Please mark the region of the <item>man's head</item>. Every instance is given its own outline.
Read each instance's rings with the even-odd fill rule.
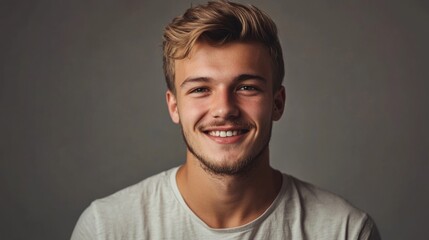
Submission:
[[[199,162],[204,170],[220,175],[241,175],[259,163],[269,166],[268,147],[271,134],[272,122],[280,119],[283,112],[285,100],[285,90],[281,84],[284,73],[282,54],[274,23],[258,9],[224,1],[216,1],[206,5],[193,7],[182,16],[175,19],[166,29],[164,45],[164,66],[169,89],[166,95],[169,112],[173,121],[181,126],[184,139],[188,149],[187,162]]]
[[[175,18],[165,29],[163,47],[163,66],[168,89],[175,94],[175,60],[182,59],[188,56],[197,42],[204,41],[214,45],[221,45],[233,42],[255,42],[260,43],[269,50],[273,71],[274,89],[278,89],[281,85],[284,75],[284,64],[281,46],[278,39],[276,26],[272,20],[264,13],[255,7],[226,1],[214,1],[204,5],[200,5],[190,8],[181,16]]]

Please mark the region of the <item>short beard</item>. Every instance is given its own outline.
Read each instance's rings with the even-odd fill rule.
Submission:
[[[223,166],[217,165],[209,161],[207,157],[197,153],[188,141],[186,135],[183,130],[181,126],[182,136],[186,145],[188,149],[199,161],[201,168],[211,175],[220,176],[242,176],[246,175],[249,171],[255,167],[259,161],[261,155],[268,147],[271,137],[272,127],[272,123],[269,130],[269,134],[262,147],[255,155],[249,156],[235,164],[231,166]]]

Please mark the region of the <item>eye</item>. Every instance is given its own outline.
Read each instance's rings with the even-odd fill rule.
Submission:
[[[254,85],[242,85],[238,87],[236,91],[237,93],[243,96],[256,96],[260,94],[262,92],[260,88]]]
[[[209,92],[209,89],[205,87],[198,87],[191,89],[189,92],[189,94],[201,94]]]
[[[255,87],[246,85],[245,86],[241,86],[237,89],[239,90],[250,91],[255,91],[258,89]]]
[[[195,88],[197,89],[193,89],[192,92],[198,93],[199,92],[204,92],[209,91],[205,88]]]

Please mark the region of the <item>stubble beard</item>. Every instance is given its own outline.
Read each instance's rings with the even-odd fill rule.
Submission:
[[[259,161],[262,154],[268,147],[271,138],[272,126],[272,122],[269,128],[269,132],[267,136],[262,141],[261,148],[255,151],[251,151],[248,155],[245,156],[240,159],[234,159],[234,164],[216,164],[215,161],[211,161],[210,158],[203,153],[196,150],[191,142],[184,131],[182,125],[181,128],[182,136],[189,152],[197,159],[199,160],[200,165],[207,173],[218,176],[243,176],[256,166]],[[223,158],[221,162],[232,162]],[[231,149],[234,147],[230,147]]]

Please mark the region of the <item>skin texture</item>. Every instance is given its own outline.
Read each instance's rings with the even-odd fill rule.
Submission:
[[[179,169],[177,179],[179,190],[193,212],[211,227],[222,228],[239,226],[256,218],[267,209],[277,194],[281,185],[281,174],[269,167],[269,154],[268,145],[273,121],[279,120],[283,112],[285,101],[285,91],[283,87],[273,90],[273,72],[271,60],[267,49],[259,43],[234,42],[219,46],[213,46],[205,42],[198,42],[188,57],[175,62],[175,81],[176,95],[167,90],[166,96],[169,112],[173,122],[181,125],[184,138],[188,147],[186,163]],[[229,131],[229,137],[216,136],[217,130],[221,136]]]

